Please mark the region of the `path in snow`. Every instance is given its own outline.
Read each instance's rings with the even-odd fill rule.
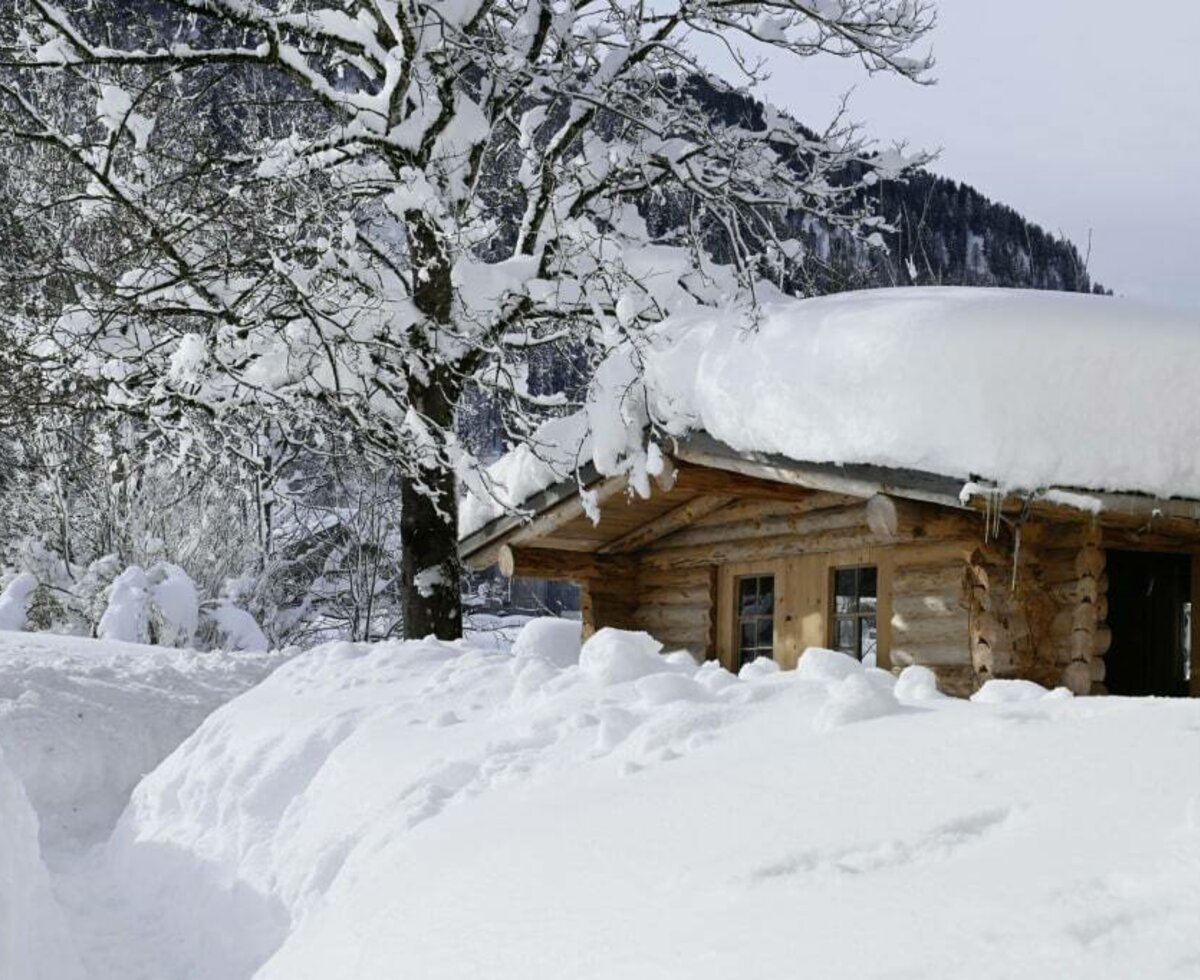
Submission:
[[[46,936],[22,966],[0,939],[0,975],[7,980],[73,980],[77,958],[89,958],[95,950],[120,947],[122,956],[135,957],[155,944],[139,937],[153,926],[153,915],[123,906],[123,881],[105,876],[93,848],[108,837],[136,784],[184,740],[217,707],[256,683],[287,658],[281,654],[200,653],[73,637],[0,631],[0,766],[20,787],[20,800],[0,800],[0,820],[6,833],[6,852],[28,847],[38,866],[18,869],[24,881],[47,874],[59,906],[49,894],[36,902],[15,890],[24,884],[6,878],[4,857],[0,854],[0,933],[8,916],[12,932]],[[42,928],[46,918],[66,919],[65,933]],[[154,976],[153,954],[148,954],[144,976]],[[22,831],[21,813],[28,813],[28,831]]]

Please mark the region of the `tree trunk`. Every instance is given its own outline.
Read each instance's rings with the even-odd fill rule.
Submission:
[[[417,479],[405,474],[401,481],[402,604],[404,637],[414,639],[433,635],[446,641],[462,637],[461,572],[457,544],[458,513],[455,472],[446,460],[438,460]],[[450,324],[453,308],[452,263],[434,224],[419,210],[406,213],[407,232],[414,275],[413,303],[426,317],[424,329],[431,333]],[[422,417],[435,439],[453,432],[457,402],[462,382],[446,366],[426,367],[427,377],[408,377],[412,408]]]
[[[461,573],[457,544],[457,503],[455,474],[449,468],[428,472],[420,483],[405,475],[401,481],[401,526],[403,609],[403,631],[406,638],[417,639],[432,635],[445,641],[462,637]]]

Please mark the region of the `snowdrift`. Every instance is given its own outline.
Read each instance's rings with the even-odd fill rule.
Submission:
[[[60,908],[52,893],[50,878],[39,851],[37,818],[17,777],[8,766],[0,748],[0,832],[3,836],[0,848],[0,975],[7,980],[81,980],[83,975]]]
[[[999,687],[974,704],[940,698],[927,671],[912,667],[897,679],[829,651],[810,651],[794,673],[757,661],[739,678],[678,653],[663,657],[646,635],[601,631],[579,651],[574,630],[542,625],[520,637],[515,653],[437,642],[331,645],[302,654],[214,714],[140,785],[92,874],[96,894],[120,882],[120,906],[87,917],[85,959],[92,980],[280,980],[490,978],[958,977],[1185,977],[1200,967],[1200,704],[1076,699],[1030,685]]]
[[[217,707],[260,680],[287,657],[282,654],[203,653],[73,637],[0,631],[0,746],[38,816],[42,846],[47,852],[76,851],[106,840],[138,781],[156,766]]]
[[[119,881],[89,875],[87,848],[107,839],[137,782],[181,743],[213,709],[258,682],[287,655],[206,654],[73,637],[0,631],[0,976],[5,980],[80,980],[85,976],[77,950],[124,942]],[[116,908],[116,921],[95,912]],[[157,976],[149,965],[141,976]]]
[[[1014,491],[1060,487],[1200,497],[1200,389],[1189,379],[1190,366],[1200,359],[1200,318],[1128,300],[1071,293],[979,288],[904,288],[858,291],[805,300],[771,297],[751,322],[743,310],[704,310],[668,318],[637,350],[638,372],[628,350],[617,350],[596,374],[584,412],[545,424],[528,447],[520,447],[490,467],[491,488],[474,487],[461,512],[460,531],[466,535],[591,461],[603,475],[630,472],[634,486],[648,490],[644,475],[660,464],[656,452],[642,449],[644,427],[651,422],[676,437],[700,429],[740,451],[777,454],[799,461],[911,468],[968,481],[973,474]]]

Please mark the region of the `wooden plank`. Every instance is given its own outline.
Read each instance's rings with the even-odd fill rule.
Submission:
[[[957,615],[966,609],[966,598],[960,585],[958,589],[940,593],[927,593],[918,595],[893,593],[893,612],[907,622],[923,617],[933,617]]]
[[[687,568],[675,568],[655,569],[642,566],[639,570],[639,587],[650,590],[659,589],[689,588],[707,585],[709,577],[709,570],[707,566],[698,566]]]
[[[877,548],[881,543],[864,527],[853,526],[804,535],[782,535],[697,545],[679,548],[668,548],[662,545],[644,553],[641,559],[645,568],[688,568],[712,563],[747,562],[766,562],[800,555]],[[947,542],[951,547],[930,552],[969,553],[969,546],[958,542]]]
[[[697,495],[610,542],[599,549],[600,554],[617,554],[637,551],[657,540],[690,525],[697,519],[718,510],[733,501],[734,497],[723,495]]]
[[[970,652],[967,631],[964,624],[961,640],[946,640],[913,642],[898,635],[894,636],[891,658],[894,665],[900,667],[916,664],[937,668],[947,666],[953,666],[974,669],[974,663]]]
[[[757,520],[687,528],[679,530],[658,542],[655,551],[702,545],[724,543],[793,535],[800,536],[832,529],[856,529],[860,534],[868,531],[861,505],[810,512],[792,516],[774,516]]]
[[[891,655],[893,638],[891,623],[894,599],[893,588],[895,551],[891,549],[881,549],[875,561],[877,572],[877,593],[876,628],[877,632],[876,665],[881,669],[890,671],[893,667]]]
[[[661,632],[669,633],[695,632],[706,637],[708,631],[709,606],[705,605],[692,607],[666,606],[639,604],[635,616],[636,621],[640,627],[656,635]]]
[[[745,475],[729,470],[676,462],[675,490],[684,490],[696,493],[725,495],[748,498],[783,500],[803,500],[811,494],[811,490],[793,485]]]
[[[641,600],[644,605],[685,606],[698,606],[705,607],[711,603],[712,598],[710,582],[705,581],[694,584],[675,586],[663,586],[652,588],[641,587]]]
[[[717,611],[717,604],[719,600],[719,567],[711,564],[708,568],[708,603],[709,607],[708,630],[704,655],[705,659],[718,659],[718,635],[719,625]]]

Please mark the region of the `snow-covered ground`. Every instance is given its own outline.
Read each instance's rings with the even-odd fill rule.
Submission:
[[[649,638],[604,631],[578,651],[578,624],[535,620],[508,653],[501,643],[332,644],[301,654],[213,714],[139,785],[108,843],[89,852],[53,844],[50,870],[38,853],[26,797],[32,770],[12,763],[15,728],[0,726],[0,810],[6,841],[0,856],[0,976],[22,980],[299,980],[436,978],[1013,977],[1193,977],[1200,967],[1200,703],[1078,698],[1019,682],[988,685],[974,704],[939,698],[920,667],[896,679],[835,654],[812,650],[789,675],[755,664],[741,680],[678,655],[659,657]],[[154,683],[139,654],[109,659],[112,685],[168,714],[178,711],[177,681]],[[78,690],[45,680],[46,733],[67,728]],[[20,642],[0,637],[0,676]],[[43,820],[63,804],[43,798]],[[103,742],[120,755],[127,741]]]

